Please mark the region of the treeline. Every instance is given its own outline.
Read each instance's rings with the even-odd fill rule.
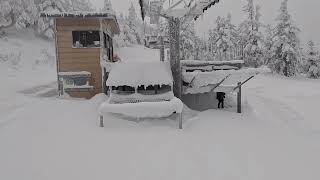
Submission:
[[[28,28],[34,29],[35,33],[43,37],[50,38],[54,37],[53,28],[53,23],[52,19],[40,18],[40,12],[55,12],[78,11],[94,11],[93,7],[89,0],[0,0],[0,32],[3,36],[7,30],[13,28],[18,30],[22,30]]]

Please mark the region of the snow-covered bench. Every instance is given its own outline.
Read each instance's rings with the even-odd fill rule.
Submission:
[[[181,115],[183,107],[182,101],[174,96],[172,90],[173,80],[170,66],[164,62],[127,63],[123,62],[121,63],[116,63],[112,68],[110,72],[109,77],[106,83],[110,90],[109,100],[100,105],[99,109],[101,126],[103,126],[103,117],[108,113],[120,114],[131,117],[138,118],[156,118],[167,117],[175,113],[179,114],[179,128],[182,128],[182,122]]]

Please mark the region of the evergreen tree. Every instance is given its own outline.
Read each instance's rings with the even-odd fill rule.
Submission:
[[[316,49],[315,45],[313,41],[309,41],[307,45],[308,49],[307,50],[307,68],[308,72],[307,73],[309,78],[319,78],[320,76],[320,68],[319,57],[319,53]]]
[[[261,18],[260,10],[260,6],[258,5],[254,6],[253,0],[247,0],[247,4],[244,8],[244,12],[247,13],[247,17],[244,22],[241,23],[239,28],[240,34],[240,44],[244,49],[245,62],[247,66],[252,66],[256,67],[261,64],[262,55],[262,51],[263,37],[262,33],[260,32],[262,24],[260,22],[260,16]]]
[[[104,6],[102,10],[104,12],[114,13],[112,6],[112,4],[110,0],[104,0]]]
[[[220,60],[224,60],[228,59],[228,51],[230,52],[235,45],[236,43],[236,32],[235,27],[231,22],[231,15],[229,14],[227,18],[221,17],[219,16],[216,21],[216,27],[209,32],[210,49],[215,55],[219,57]]]
[[[266,36],[264,40],[264,44],[263,53],[264,57],[263,58],[263,65],[268,65],[271,61],[273,57],[272,50],[273,46],[273,42],[274,30],[271,25],[267,25],[266,28]]]
[[[287,4],[288,6],[288,0],[284,0],[281,4],[280,10],[280,14],[276,19],[278,23],[275,28],[275,33],[273,39],[274,44],[273,49],[273,56],[274,54],[273,60],[270,65],[271,69],[275,72],[283,74],[286,76],[292,76],[296,74],[297,68],[297,64],[300,58],[300,44],[298,36],[299,29],[295,26],[290,15],[288,11]]]
[[[180,57],[183,59],[193,59],[195,55],[194,56],[195,48],[195,41],[196,37],[194,25],[194,22],[190,22],[186,23],[182,23],[181,25],[180,42]]]
[[[142,44],[143,43],[142,39],[143,35],[143,26],[141,21],[139,21],[136,11],[133,5],[133,3],[131,3],[131,5],[129,9],[129,14],[127,18],[126,17],[126,21],[127,27],[125,28],[128,28],[128,33],[129,33],[135,36],[135,42],[132,43]]]

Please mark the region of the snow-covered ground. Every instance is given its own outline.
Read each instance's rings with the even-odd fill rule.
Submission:
[[[248,83],[244,89],[244,113],[240,115],[229,110],[222,111],[216,110],[210,110],[202,112],[195,112],[184,108],[184,130],[177,130],[176,116],[164,119],[143,119],[138,122],[132,119],[111,115],[105,118],[105,128],[100,128],[98,120],[98,106],[107,99],[104,95],[99,95],[90,100],[68,99],[61,99],[45,91],[55,88],[55,66],[41,65],[33,66],[21,65],[21,68],[15,69],[3,61],[0,65],[0,80],[1,84],[0,103],[0,179],[13,180],[77,180],[100,179],[135,179],[139,180],[162,179],[179,179],[183,180],[194,179],[252,180],[299,180],[303,179],[316,180],[320,178],[320,140],[320,123],[319,119],[320,85],[320,80],[290,79],[274,75],[260,75]],[[20,49],[27,55],[22,55],[22,60],[27,64],[32,63],[40,54],[41,48],[48,47],[49,51],[53,52],[53,48],[50,43],[40,40],[30,40],[21,41],[13,38],[8,40],[12,49]],[[135,59],[146,59],[140,54],[135,54]],[[0,40],[1,47],[7,44],[4,40]],[[135,51],[131,49],[123,49],[119,51]],[[121,59],[130,60],[129,56]]]

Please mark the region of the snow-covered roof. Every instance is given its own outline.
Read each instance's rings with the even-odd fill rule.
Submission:
[[[135,87],[143,85],[145,86],[154,85],[173,85],[173,80],[172,75],[169,64],[165,62],[141,62],[127,63],[121,62],[115,64],[110,72],[109,77],[106,83],[107,86],[128,86]]]
[[[229,75],[231,75],[223,82],[222,86],[237,86],[237,82],[242,82],[249,78],[249,77],[254,76],[260,73],[268,73],[270,69],[262,68],[247,68],[249,69],[233,70],[214,71],[210,72],[186,72],[182,73],[182,78],[184,82],[189,83],[190,83],[192,87],[197,88],[203,87],[205,86],[218,84],[221,80]]]
[[[182,60],[181,63],[182,66],[198,66],[215,65],[231,65],[244,64],[244,61],[243,60],[239,60],[223,61],[211,61],[195,60]]]
[[[118,22],[115,13],[114,15],[111,11],[107,12],[90,12],[80,11],[62,12],[51,11],[49,12],[42,12],[40,15],[40,17],[44,17],[44,18],[48,17],[55,18],[101,18],[105,20],[109,20],[113,22],[115,27],[113,31],[117,34],[119,34],[120,30]]]
[[[106,12],[90,12],[80,11],[62,12],[58,12],[55,11],[51,12],[43,12],[39,15],[42,17],[94,17],[111,18],[115,18],[116,16],[114,14]]]

